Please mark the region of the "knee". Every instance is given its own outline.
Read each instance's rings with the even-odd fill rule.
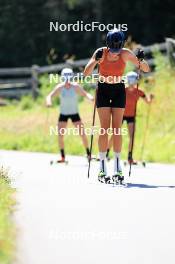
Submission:
[[[113,135],[117,137],[122,135],[121,127],[117,127],[113,128]]]
[[[59,129],[58,132],[58,136],[59,138],[63,138],[64,137],[64,133],[63,129]]]
[[[99,135],[100,135],[105,137],[109,135],[110,129],[109,127],[101,127],[99,131]]]

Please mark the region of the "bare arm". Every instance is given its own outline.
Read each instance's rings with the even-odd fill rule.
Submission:
[[[91,75],[96,65],[102,61],[103,59],[103,50],[104,49],[100,48],[96,50],[86,66],[85,67],[84,72],[84,76],[86,76]],[[98,60],[96,56],[96,55],[98,52]]]
[[[62,84],[58,84],[48,95],[46,98],[46,106],[48,107],[52,106],[52,98],[58,95],[62,87]]]
[[[97,62],[93,56],[92,56],[87,65],[86,65],[83,74],[84,72],[84,76],[86,76],[91,75],[94,69],[98,62]]]
[[[86,92],[81,86],[77,84],[75,87],[76,91],[79,95],[87,98],[88,100],[93,101],[94,100],[93,96],[89,93]]]
[[[139,61],[135,54],[131,51],[127,49],[123,49],[122,52],[122,57],[125,62],[131,61],[129,62],[131,62],[137,67],[139,67],[140,64],[140,69],[144,72],[149,72],[150,70],[148,63],[145,60]]]

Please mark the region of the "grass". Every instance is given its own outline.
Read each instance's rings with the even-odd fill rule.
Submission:
[[[12,215],[14,210],[15,200],[14,195],[15,191],[11,186],[11,182],[8,176],[8,172],[1,168],[0,171],[0,263],[3,264],[11,264],[14,257],[15,243],[14,244],[15,238],[15,230],[14,225],[12,219]]]
[[[49,126],[56,126],[58,115],[58,106],[59,100],[55,100],[54,107],[50,109],[46,109],[44,105],[45,96],[52,88],[48,82],[48,77],[45,75],[41,77],[41,95],[35,102],[29,97],[25,97],[18,103],[14,102],[9,106],[1,107],[0,122],[1,122],[0,133],[1,138],[0,145],[0,149],[7,149],[33,151],[39,151],[58,153],[57,140],[57,136],[49,136]],[[141,80],[140,87],[148,93],[151,92],[155,94],[155,98],[151,106],[149,128],[146,139],[146,144],[144,154],[144,159],[154,162],[163,162],[174,163],[175,159],[173,147],[175,143],[175,121],[174,123],[175,110],[174,103],[175,91],[174,87],[175,79],[174,69],[170,67],[167,61],[159,53],[155,52],[156,68],[154,75],[155,83],[151,85],[145,84],[144,79]],[[138,104],[136,138],[135,142],[134,157],[139,160],[141,154],[141,148],[145,131],[148,106],[141,99]],[[76,136],[65,136],[66,152],[70,154],[83,155],[85,151],[82,145],[80,138]],[[93,104],[84,99],[85,100],[80,100],[80,113],[86,127],[90,127],[92,118]],[[127,154],[127,146],[128,140],[127,136],[123,136],[123,158],[126,158]],[[97,153],[97,137],[94,138],[94,153]],[[93,89],[86,85],[86,89],[93,93]],[[96,124],[99,124],[98,117],[97,118]]]

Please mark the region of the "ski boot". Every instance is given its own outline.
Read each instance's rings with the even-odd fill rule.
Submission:
[[[98,175],[98,180],[99,182],[109,184],[111,179],[110,178],[109,176],[106,176],[105,172],[101,171],[100,172]]]
[[[124,176],[122,175],[122,171],[119,171],[115,173],[112,177],[113,183],[117,185],[124,185]]]
[[[131,165],[129,164],[134,165],[138,165],[138,162],[134,160],[133,159],[132,154],[130,151],[128,154],[128,164]]]
[[[51,160],[50,162],[50,165],[63,163],[67,165],[68,163],[67,159],[66,161],[64,157],[60,157],[62,158],[54,161],[55,160]]]
[[[128,163],[130,166],[130,164],[134,165],[138,165],[138,162],[132,159],[128,159]]]
[[[65,157],[61,157],[61,159],[59,159],[55,162],[60,163],[65,163],[66,162]]]

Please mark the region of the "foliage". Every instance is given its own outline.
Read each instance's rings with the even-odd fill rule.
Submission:
[[[23,97],[18,106],[21,110],[25,110],[32,109],[34,105],[34,101],[31,95],[27,95],[29,96],[23,96]]]
[[[5,169],[1,168],[0,171],[0,223],[0,263],[3,264],[11,264],[14,257],[14,252],[15,246],[14,241],[15,243],[15,232],[14,225],[12,221],[12,215],[14,208],[15,202],[14,195],[15,191],[11,186],[11,181],[8,175],[8,173]]]
[[[49,32],[49,21],[67,24],[75,23],[79,20],[84,22],[84,24],[96,21],[106,25],[110,23],[118,25],[123,23],[128,25],[128,35],[133,37],[133,40],[144,45],[164,41],[164,37],[173,37],[175,20],[174,11],[174,1],[171,0],[165,5],[163,1],[155,0],[117,1],[113,0],[109,1],[101,0],[36,0],[28,0],[24,1],[12,0],[0,1],[0,38],[1,36],[0,49],[4,51],[0,53],[0,67],[19,67],[28,66],[33,64],[44,65],[52,63],[57,63],[65,59],[73,56],[77,59],[82,58],[89,57],[96,48],[105,44],[105,32],[101,32],[97,30],[91,32],[81,31],[67,31]]]

